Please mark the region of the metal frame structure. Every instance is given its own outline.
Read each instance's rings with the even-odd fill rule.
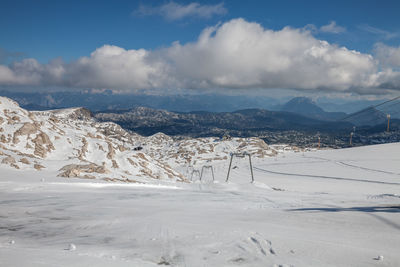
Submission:
[[[249,161],[251,174],[251,183],[253,183],[254,182],[253,167],[252,168],[251,154],[250,154],[246,152],[241,152],[243,153],[231,153],[231,157],[229,166],[227,175],[226,182],[228,182],[231,168],[233,157],[244,158],[247,156],[249,157]]]
[[[193,181],[193,177],[194,173],[197,173],[200,178],[201,176],[200,175],[200,171],[199,170],[195,170],[193,169],[191,173],[190,181]],[[201,178],[200,179],[201,181]]]
[[[200,178],[200,182],[202,179],[203,175],[203,171],[206,169],[211,169],[211,170],[213,181],[215,181],[214,173],[213,168],[213,166],[211,165],[206,165],[202,166]]]

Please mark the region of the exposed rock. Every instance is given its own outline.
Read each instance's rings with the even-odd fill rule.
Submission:
[[[13,143],[18,143],[18,136],[29,135],[37,133],[39,129],[38,126],[33,123],[27,122],[28,123],[24,123],[22,127],[17,130],[14,134],[13,139]]]
[[[128,161],[131,165],[137,167],[135,166],[139,166],[138,165],[136,162],[129,158],[127,158]]]
[[[108,151],[109,151],[107,155],[108,160],[109,159],[113,159],[115,154],[115,151],[111,143],[112,142],[107,142],[108,146]]]
[[[91,164],[80,165],[76,164],[70,164],[65,166],[60,169],[61,173],[57,176],[64,177],[69,177],[67,178],[74,177],[82,177],[84,176],[80,174],[83,173],[97,173],[101,174],[108,173],[110,172],[103,166],[100,166],[93,163],[89,163]]]
[[[113,159],[112,162],[112,167],[116,169],[120,168],[119,167],[116,161]]]
[[[139,182],[135,180],[129,179],[128,178],[124,179],[113,178],[105,177],[107,178],[103,178],[103,180],[111,182],[122,182],[131,183],[135,183],[144,184],[141,182]]]
[[[78,108],[68,116],[69,119],[78,120],[88,120],[92,118],[93,116],[90,110],[89,110],[85,108]]]
[[[18,161],[20,162],[24,164],[30,165],[28,164],[30,164],[30,161],[26,158],[22,158]]]
[[[59,123],[60,121],[56,116],[52,115],[53,116],[50,116],[49,120],[55,123]]]
[[[41,169],[46,168],[44,166],[37,163],[33,165],[35,166],[34,167],[35,169],[40,171]]]
[[[137,156],[142,159],[144,160],[148,160],[147,159],[143,153],[138,153]]]
[[[78,158],[81,160],[85,160],[86,153],[88,152],[88,143],[86,139],[86,138],[83,137],[82,140],[83,145],[82,146],[79,152]]]
[[[18,116],[14,116],[10,118],[12,119],[11,120],[14,122],[20,122],[20,117]]]
[[[39,159],[39,157],[32,155],[34,154],[23,153],[18,151],[17,153],[16,151],[17,155],[24,157],[34,158]]]
[[[120,152],[123,152],[128,150],[128,148],[127,148],[122,145],[118,145],[118,148]]]
[[[34,148],[27,142],[25,146],[25,148],[30,149]]]
[[[13,163],[15,164],[16,162],[15,158],[11,157],[13,156],[8,156],[4,158],[3,158],[1,162],[1,163],[5,164],[9,164],[9,165]]]
[[[43,132],[40,132],[36,137],[34,140],[32,140],[35,145],[35,147],[34,154],[40,157],[45,158],[48,152],[51,152],[51,150],[54,150],[54,146],[47,134]]]
[[[20,169],[20,167],[15,163],[11,163],[10,166],[14,167],[16,169]]]
[[[3,161],[2,159],[1,163],[11,165],[9,166],[13,167],[17,169],[21,169],[19,167],[16,163],[16,161],[12,156],[8,155],[7,157],[3,158]]]

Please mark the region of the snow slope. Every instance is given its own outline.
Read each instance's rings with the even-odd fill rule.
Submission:
[[[196,179],[193,183],[179,183],[168,180],[158,180],[159,184],[148,185],[144,184],[108,183],[102,180],[62,179],[47,171],[17,170],[4,164],[0,165],[0,266],[252,266],[400,266],[400,168],[399,160],[400,143],[336,150],[281,153],[274,157],[253,157],[255,183],[249,183],[249,169],[246,159],[234,159],[230,182],[225,183],[228,160],[217,160],[214,166],[216,181],[212,182],[208,173],[201,182]],[[163,156],[173,150],[161,144],[157,148]]]
[[[74,177],[92,179],[96,178],[100,179],[133,182],[145,182],[150,179],[185,180],[183,176],[166,165],[150,157],[141,151],[133,151],[136,144],[142,137],[125,131],[119,126],[113,123],[98,123],[91,118],[90,111],[80,108],[38,112],[29,112],[19,107],[17,103],[7,98],[0,97],[0,162],[18,170],[42,171],[49,172],[62,177]]]
[[[207,138],[176,140],[166,135],[159,133],[147,138],[124,130],[116,124],[111,122],[99,123],[92,118],[90,111],[83,108],[62,109],[50,111],[30,112],[19,107],[17,103],[5,97],[0,97],[0,164],[6,165],[17,170],[44,171],[63,177],[71,177],[112,181],[151,183],[156,179],[160,180],[187,181],[189,176],[187,172],[188,168],[200,169],[210,161],[214,164],[224,163],[232,152],[248,152],[259,158],[273,156],[277,154],[276,150],[267,146],[260,138],[232,138],[228,140],[222,140],[215,138]],[[144,149],[135,150],[139,147]]]

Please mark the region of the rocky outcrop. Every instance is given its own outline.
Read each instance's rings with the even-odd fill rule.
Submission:
[[[44,168],[46,168],[42,165],[37,163],[34,164],[34,169],[38,170],[39,171]]]
[[[1,163],[3,164],[7,164],[17,169],[21,169],[20,168],[17,164],[15,158],[9,155],[7,156],[6,157],[2,159]]]
[[[100,179],[108,178],[112,181],[128,180],[145,182],[151,179],[186,181],[185,177],[176,170],[182,170],[183,165],[201,166],[209,162],[217,163],[228,159],[230,152],[248,152],[257,157],[266,157],[276,152],[260,139],[256,138],[234,138],[223,140],[219,138],[184,138],[176,139],[161,133],[148,137],[144,137],[125,130],[115,123],[106,122],[101,123],[92,118],[88,110],[76,108],[48,111],[28,112],[11,101],[0,97],[0,117],[1,121],[0,144],[0,162],[16,168],[41,170],[46,171],[58,170],[58,176],[65,177],[95,178]]]
[[[40,132],[36,137],[36,138],[31,141],[35,144],[34,155],[36,155],[42,158],[45,158],[48,152],[50,152],[55,149],[54,146],[49,137],[46,133],[42,132]]]
[[[27,122],[23,124],[23,126],[16,131],[13,136],[13,143],[15,144],[19,142],[19,141],[18,137],[27,135],[29,139],[29,136],[35,134],[39,131],[39,127],[34,123]]]
[[[57,176],[69,178],[75,177],[84,178],[88,178],[88,175],[95,174],[105,174],[110,172],[103,166],[100,166],[96,164],[92,163],[88,164],[81,165],[77,164],[70,164],[63,167],[58,171],[62,172]]]

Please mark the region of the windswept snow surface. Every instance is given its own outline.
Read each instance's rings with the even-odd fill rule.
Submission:
[[[148,184],[137,184],[107,183],[101,180],[68,179],[55,176],[53,172],[46,171],[16,170],[5,165],[0,165],[0,266],[251,266],[400,266],[400,143],[346,149],[298,153],[290,152],[279,154],[275,157],[255,158],[253,162],[256,182],[251,185],[248,164],[245,159],[234,159],[230,182],[225,183],[228,159],[219,161],[214,166],[216,181],[212,182],[211,174],[205,172],[201,183],[195,176],[193,183],[166,181]]]

